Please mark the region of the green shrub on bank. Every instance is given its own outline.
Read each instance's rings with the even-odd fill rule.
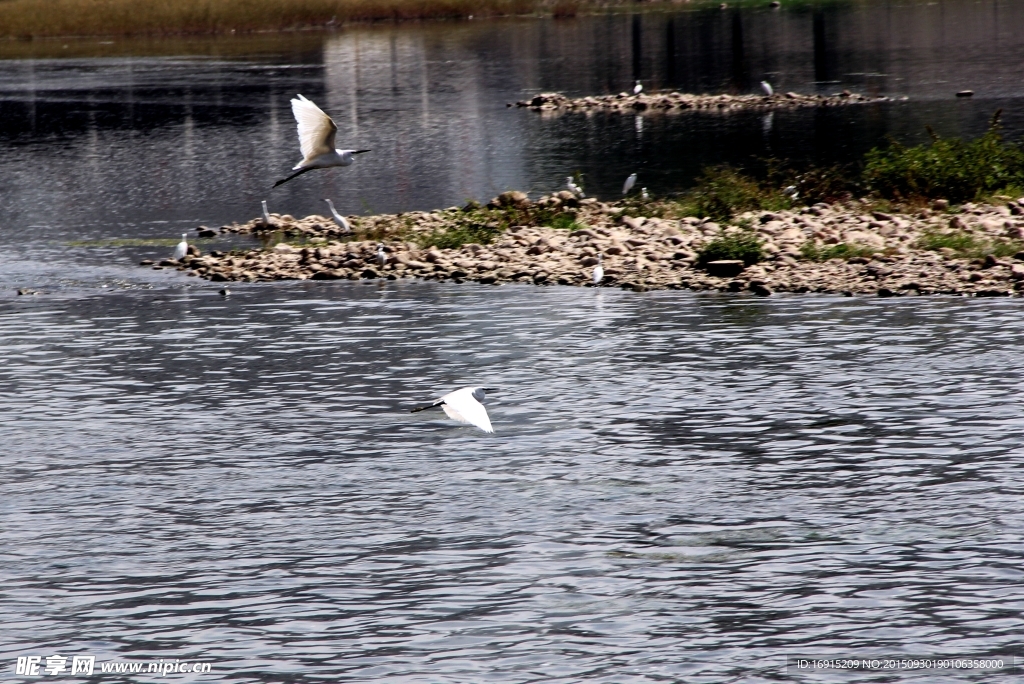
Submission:
[[[842,243],[832,245],[820,246],[815,241],[808,241],[803,244],[800,249],[801,256],[808,261],[822,262],[832,259],[848,259],[856,257],[869,257],[880,250],[876,248],[858,244]]]
[[[725,260],[742,260],[747,267],[762,260],[765,256],[763,249],[764,243],[757,233],[749,229],[723,231],[697,251],[699,264],[704,265],[712,261]]]
[[[692,208],[693,215],[710,218],[720,221],[726,221],[738,213],[755,210],[778,210],[790,208],[793,201],[778,189],[766,186],[728,166],[718,166],[705,169],[698,181],[697,185],[688,195],[687,202]]]
[[[998,111],[987,132],[978,138],[970,141],[937,137],[934,133],[931,143],[910,147],[894,142],[885,148],[874,148],[866,154],[863,176],[865,187],[885,198],[902,201],[944,198],[953,203],[962,203],[1009,190],[1014,191],[1024,187],[1024,145],[1004,142],[1000,133]]]

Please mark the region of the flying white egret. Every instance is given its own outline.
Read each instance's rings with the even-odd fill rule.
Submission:
[[[774,95],[774,90],[770,83],[764,80],[759,83],[766,96],[770,97]]]
[[[337,225],[347,232],[351,232],[351,227],[347,219],[336,210],[333,203],[330,199],[323,200],[328,203],[332,216]]]
[[[272,224],[271,218],[269,214],[266,199],[261,201],[262,208],[263,224],[268,227]]]
[[[387,256],[384,247],[384,243],[378,243],[377,248],[377,259],[380,266],[382,268],[384,267],[387,261]]]
[[[623,186],[622,194],[625,196],[631,191],[635,184],[637,180],[637,173],[634,172],[628,176]]]
[[[566,179],[566,186],[570,192],[580,198],[585,197],[582,187],[575,183],[572,177],[568,176]]]
[[[274,183],[276,187],[306,172],[316,169],[352,165],[355,155],[371,151],[366,149],[358,150],[344,150],[335,148],[337,127],[333,120],[310,100],[299,94],[291,103],[293,114],[297,122],[298,134],[303,160],[291,169],[296,172]]]
[[[600,284],[603,280],[604,276],[603,261],[603,254],[599,252],[598,256],[599,262],[595,267],[593,271],[593,284],[596,286]]]
[[[643,86],[640,80],[637,80],[633,89],[634,96],[635,95],[639,95],[643,90]]]
[[[641,198],[644,202],[650,200],[650,196],[646,187],[642,187],[641,192]]]
[[[188,248],[187,237],[187,233],[182,235],[182,240],[176,245],[173,256],[174,260],[181,260],[186,256]]]
[[[478,387],[465,387],[445,395],[432,404],[411,409],[413,413],[440,406],[449,417],[460,422],[473,425],[488,433],[493,432],[486,409],[481,402],[484,401],[486,388]]]

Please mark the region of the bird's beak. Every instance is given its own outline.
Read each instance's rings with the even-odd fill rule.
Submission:
[[[499,390],[496,388],[481,388],[486,392],[495,392]]]
[[[367,149],[364,149],[362,150],[355,150],[351,153],[356,154],[366,153],[372,150]]]

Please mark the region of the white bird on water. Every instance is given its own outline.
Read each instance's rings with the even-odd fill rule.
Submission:
[[[276,182],[274,188],[304,173],[316,169],[352,165],[355,155],[371,151],[366,149],[358,150],[335,149],[337,126],[331,118],[310,100],[299,94],[291,103],[293,114],[297,122],[298,134],[303,160],[293,168],[293,174]]]
[[[760,82],[761,87],[764,92],[766,96],[770,97],[774,95],[774,90],[770,83],[765,80]]]
[[[323,200],[328,203],[333,219],[337,225],[347,232],[351,232],[351,226],[345,217],[338,212],[330,199]]]
[[[463,423],[473,425],[488,433],[494,433],[485,408],[482,403],[485,397],[486,388],[478,387],[465,387],[445,395],[432,404],[411,409],[413,413],[437,407],[441,407],[450,419]]]
[[[380,266],[382,268],[384,267],[387,261],[387,257],[383,243],[378,243],[377,248],[377,259]]]
[[[262,212],[263,222],[264,226],[268,226],[269,227],[272,223],[271,218],[269,214],[266,199],[261,201],[262,208]]]
[[[623,186],[622,194],[625,196],[631,191],[635,184],[637,180],[637,173],[634,172],[628,176]]]
[[[568,190],[578,197],[581,198],[585,196],[582,187],[575,183],[571,175],[566,178],[566,186]]]
[[[604,276],[603,261],[603,254],[599,252],[598,257],[598,263],[595,267],[593,271],[593,284],[596,286],[600,284],[603,280]]]
[[[633,89],[634,96],[635,95],[639,95],[643,90],[643,86],[640,80],[637,80]]]
[[[188,248],[187,237],[187,233],[182,234],[182,240],[176,245],[173,256],[174,260],[181,260],[186,256]]]

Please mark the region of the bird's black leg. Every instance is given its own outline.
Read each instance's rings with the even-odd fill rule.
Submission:
[[[295,178],[300,175],[312,170],[317,167],[307,167],[297,171],[289,176],[276,182],[273,187],[277,188],[276,187],[289,181]]]

